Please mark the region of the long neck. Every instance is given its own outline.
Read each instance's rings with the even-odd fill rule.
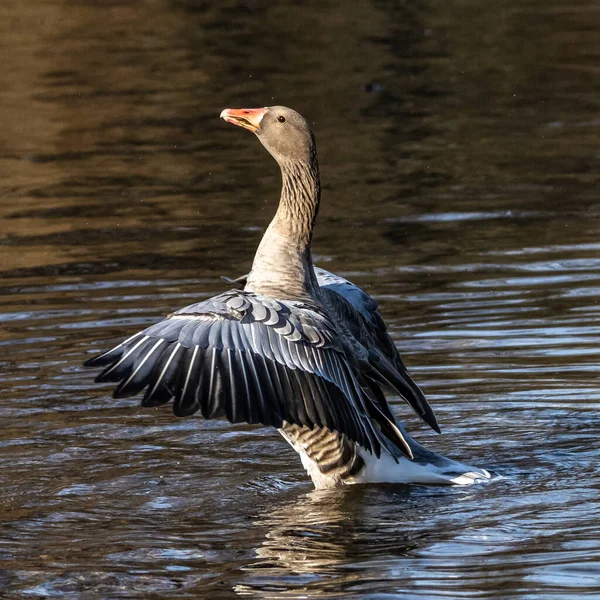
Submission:
[[[256,253],[251,272],[247,281],[246,290],[260,293],[283,299],[315,299],[318,286],[314,273],[311,252],[312,233],[318,211],[320,199],[320,182],[316,153],[312,154],[310,162],[280,162],[282,176],[282,190],[278,209],[275,216],[265,233]]]

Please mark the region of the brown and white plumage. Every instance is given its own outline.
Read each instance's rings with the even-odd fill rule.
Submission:
[[[371,481],[462,483],[466,472],[474,476],[467,480],[488,478],[487,472],[450,461],[418,446],[394,417],[382,390],[397,392],[430,427],[439,432],[434,413],[418,386],[411,379],[388,333],[375,300],[349,281],[313,266],[310,247],[320,199],[320,184],[315,142],[307,123],[298,113],[284,107],[222,111],[223,119],[253,130],[281,167],[283,183],[278,211],[262,239],[242,291],[235,289],[182,309],[133,336],[111,350],[86,362],[87,367],[105,367],[96,380],[118,382],[114,397],[128,397],[144,393],[142,406],[159,406],[172,399],[176,416],[187,416],[197,412],[205,418],[223,418],[233,422],[259,423],[276,427],[299,454],[316,487]]]

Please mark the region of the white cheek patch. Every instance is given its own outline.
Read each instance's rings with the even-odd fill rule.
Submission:
[[[268,111],[268,107],[264,107],[264,111],[257,120],[257,123],[260,124],[262,120],[267,113]]]

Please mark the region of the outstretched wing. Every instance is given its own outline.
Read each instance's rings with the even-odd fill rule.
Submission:
[[[225,418],[232,422],[260,423],[281,428],[284,421],[298,426],[323,427],[339,432],[378,455],[382,446],[397,456],[399,451],[411,455],[404,439],[380,408],[370,386],[353,366],[337,340],[337,330],[319,307],[296,302],[281,302],[256,294],[234,290],[177,311],[162,321],[133,336],[111,350],[86,362],[87,367],[106,367],[96,380],[120,382],[114,393],[115,397],[134,396],[146,389],[141,405],[158,406],[174,398],[174,413],[181,417],[200,411],[205,418]]]
[[[364,291],[346,279],[315,266],[315,273],[322,292],[327,300],[328,307],[345,326],[349,331],[369,352],[369,362],[373,369],[371,377],[381,384],[396,391],[430,427],[436,431],[440,431],[434,412],[420,389],[410,376],[395,345],[389,335],[376,301]]]

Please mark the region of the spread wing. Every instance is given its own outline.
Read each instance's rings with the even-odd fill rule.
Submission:
[[[395,456],[403,453],[412,456],[410,449],[391,419],[381,408],[378,393],[340,343],[337,329],[320,307],[292,301],[283,302],[251,293],[234,290],[177,311],[162,321],[131,337],[111,350],[86,362],[87,367],[105,367],[96,380],[118,382],[114,397],[134,396],[146,389],[141,405],[158,406],[174,398],[174,413],[181,417],[200,411],[205,418],[225,418],[232,422],[260,423],[281,428],[285,422],[300,426],[323,427],[341,433],[379,456],[382,446]]]
[[[325,296],[328,308],[336,315],[336,319],[346,327],[351,334],[369,353],[368,360],[373,370],[370,376],[379,383],[397,392],[429,426],[436,431],[440,431],[434,412],[420,389],[410,376],[395,345],[389,335],[376,301],[368,294],[346,279],[315,266],[315,273],[321,289]]]

